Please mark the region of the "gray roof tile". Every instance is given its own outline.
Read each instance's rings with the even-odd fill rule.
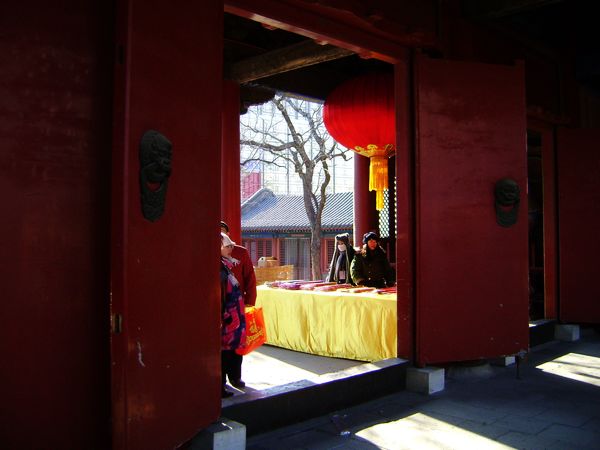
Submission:
[[[275,195],[270,189],[262,188],[242,204],[241,217],[242,232],[276,231],[281,232],[307,231],[310,229],[309,222],[304,206],[303,195]],[[353,192],[343,192],[327,195],[326,204],[322,218],[322,227],[324,231],[352,229],[353,221]]]

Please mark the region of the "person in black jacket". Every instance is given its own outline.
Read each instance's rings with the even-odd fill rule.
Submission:
[[[367,232],[363,238],[363,245],[360,252],[356,254],[352,262],[350,271],[352,279],[356,285],[380,288],[395,286],[395,272],[388,261],[386,253],[379,245],[379,236],[374,232]]]
[[[336,282],[339,284],[353,284],[350,274],[351,263],[355,255],[355,249],[350,245],[348,232],[336,235],[336,249],[335,247],[329,270],[329,273],[326,279],[327,282]]]

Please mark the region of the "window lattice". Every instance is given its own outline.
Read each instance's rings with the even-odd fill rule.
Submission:
[[[243,241],[243,245],[248,251],[250,255],[253,265],[257,265],[258,259],[264,256],[272,256],[273,241],[270,239],[249,239]]]
[[[280,264],[283,265],[289,264],[288,263],[286,253],[286,246],[284,245],[280,245],[279,251],[280,249],[279,256]]]
[[[381,238],[387,238],[390,236],[389,221],[390,207],[389,209],[390,204],[389,199],[389,189],[384,192],[384,205],[383,209],[379,213],[379,229]]]
[[[270,239],[266,240],[265,241],[265,256],[275,256],[273,253],[272,247],[273,241]]]
[[[263,240],[259,240],[257,241],[258,247],[258,258],[266,256],[269,256],[265,254],[264,242]]]
[[[395,231],[397,228],[396,195],[396,181],[394,178],[393,194],[393,198],[390,202],[390,189],[384,191],[384,207],[379,213],[379,229],[381,238],[395,238]],[[390,214],[393,214],[392,219],[393,219],[393,229],[390,231],[390,225],[392,222],[390,219]]]
[[[333,255],[335,247],[335,239],[325,239],[326,249],[326,263],[328,267],[333,257]]]

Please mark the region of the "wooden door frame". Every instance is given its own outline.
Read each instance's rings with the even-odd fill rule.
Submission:
[[[415,327],[414,263],[415,259],[413,166],[413,142],[410,76],[411,68],[411,52],[407,47],[408,43],[395,42],[364,30],[361,30],[339,18],[324,17],[307,8],[295,8],[274,0],[224,0],[225,12],[250,19],[294,33],[354,51],[358,54],[378,59],[392,64],[394,69],[396,108],[396,134],[397,138],[396,167],[396,196],[397,228],[402,231],[402,237],[397,231],[396,248],[396,263],[396,272],[398,283],[397,304],[398,356],[407,359],[414,359]],[[424,36],[422,44],[433,44],[432,36]],[[417,46],[418,42],[413,39],[410,45]]]

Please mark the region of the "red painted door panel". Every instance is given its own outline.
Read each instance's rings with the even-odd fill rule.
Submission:
[[[122,331],[114,330],[111,339],[113,402],[113,449],[173,449],[220,416],[220,285],[218,278],[220,251],[218,224],[220,217],[220,180],[222,29],[222,1],[184,2],[125,0],[119,3],[118,40],[120,60],[117,64],[115,82],[115,132],[113,158],[113,213],[111,311],[114,317],[122,316]],[[140,138],[150,128],[165,135],[172,143],[172,172],[169,180],[164,215],[154,223],[144,218],[141,211],[139,173],[140,169],[139,148]]]
[[[416,216],[416,278],[417,362],[422,365],[438,362],[468,360],[512,354],[528,347],[528,283],[526,161],[526,126],[523,70],[522,66],[498,66],[442,60],[433,60],[421,57],[416,59]],[[496,181],[506,177],[514,179],[522,190],[517,224],[507,229],[496,224],[494,203],[494,188]]]
[[[600,158],[597,145],[600,140],[600,129],[560,129],[557,136],[559,236],[559,318],[561,322],[600,323],[600,295],[599,270],[600,240],[597,233],[600,228]]]

